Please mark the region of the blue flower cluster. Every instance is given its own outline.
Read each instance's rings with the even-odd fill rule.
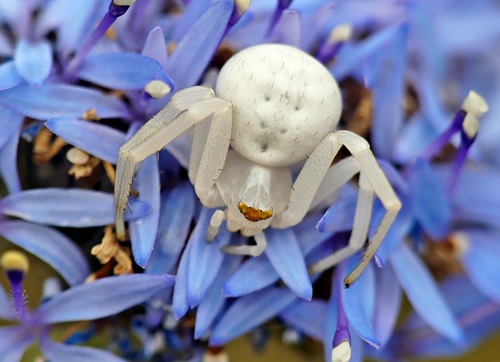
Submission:
[[[221,347],[245,333],[264,329],[271,319],[324,345],[325,361],[361,361],[366,357],[389,361],[457,356],[477,345],[500,327],[500,214],[499,127],[497,123],[500,77],[496,43],[500,35],[500,6],[496,0],[297,0],[293,1],[241,0],[29,0],[0,2],[0,176],[8,192],[0,201],[0,236],[49,264],[69,287],[62,292],[54,280],[46,280],[47,292],[36,310],[27,310],[22,283],[29,267],[24,255],[10,251],[1,258],[11,286],[0,287],[0,318],[16,322],[0,329],[0,360],[18,362],[31,344],[38,343],[44,359],[51,361],[223,361],[228,359]],[[363,249],[326,270],[315,269],[318,263],[349,244],[362,194],[363,175],[343,185],[337,193],[314,206],[296,226],[282,229],[267,228],[265,253],[252,257],[224,253],[221,249],[252,244],[254,240],[222,227],[213,240],[206,241],[214,211],[201,204],[187,175],[193,136],[187,132],[142,162],[132,184],[131,200],[123,218],[129,223],[125,241],[116,233],[113,189],[120,147],[167,104],[178,91],[198,85],[214,88],[219,70],[230,57],[249,46],[274,42],[298,48],[316,58],[339,82],[343,105],[340,126],[365,138],[403,206],[379,249],[357,281],[347,288],[343,281],[363,257]],[[377,231],[386,210],[381,201],[375,197],[366,246]],[[84,346],[88,341],[105,331],[107,350]],[[53,341],[54,324],[71,322],[63,340]],[[404,293],[412,306],[412,313],[400,321]],[[89,240],[89,231],[99,239]]]

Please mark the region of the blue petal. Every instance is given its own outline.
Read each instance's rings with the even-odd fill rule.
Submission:
[[[227,280],[223,287],[223,294],[227,296],[236,297],[248,294],[268,286],[279,280],[279,276],[267,257],[264,254],[256,257],[250,258],[242,264],[240,268]]]
[[[174,288],[172,307],[173,313],[176,319],[179,319],[185,315],[189,309],[187,294],[188,269],[191,243],[192,245],[191,238],[184,250],[183,254],[180,260],[179,265],[177,269],[176,282]]]
[[[0,116],[9,118],[3,120],[10,121],[11,124],[3,128],[4,134],[10,136],[8,138],[0,149],[0,174],[3,180],[3,181],[10,193],[20,192],[21,188],[21,185],[18,172],[17,162],[18,146],[21,130],[24,118],[19,114],[13,111],[9,111],[2,107],[3,111],[1,112]]]
[[[80,250],[74,243],[63,234],[53,229],[43,226],[20,221],[2,221],[0,224],[0,233],[4,238],[34,254],[55,269],[71,286],[83,282],[90,272],[87,262]]]
[[[90,283],[77,286],[55,296],[47,302],[39,307],[37,315],[41,322],[47,324],[73,321],[97,319],[119,313],[131,307],[146,301],[161,291],[172,286],[175,278],[170,275],[131,274],[102,278]]]
[[[355,283],[347,289],[342,289],[342,298],[343,304],[347,318],[351,326],[361,338],[376,348],[380,347],[380,342],[376,338],[372,322],[375,303],[375,280],[372,263],[368,267]],[[357,254],[349,259],[349,266],[347,269],[352,270],[357,260]]]
[[[191,184],[187,182],[183,182],[175,187],[168,195],[163,195],[161,199],[161,209],[156,244],[150,259],[146,268],[146,272],[153,273],[170,272],[175,265],[184,246],[193,217],[195,202],[195,195]]]
[[[325,232],[317,229],[316,226],[319,215],[315,214],[307,215],[302,222],[293,228],[293,232],[294,232],[300,248],[303,254],[307,256],[311,251],[330,238],[335,232]]]
[[[52,49],[49,42],[43,40],[36,43],[32,43],[24,40],[20,40],[17,45],[14,59],[16,68],[20,76],[24,78],[27,83],[36,88],[40,87],[50,74],[52,67]]]
[[[499,233],[483,233],[477,231],[465,234],[468,244],[467,248],[462,258],[462,265],[473,284],[484,294],[495,301],[500,302],[500,275],[498,269],[500,265],[500,244],[498,244]]]
[[[433,239],[439,240],[449,234],[452,215],[444,187],[427,162],[423,158],[418,158],[412,168],[409,180],[409,186],[412,191],[409,195],[409,199],[413,213],[424,229]]]
[[[325,362],[331,362],[332,343],[337,328],[338,310],[337,296],[332,295],[329,300],[327,308],[327,312],[325,315],[325,325],[323,337],[323,346],[324,352]],[[335,290],[335,278],[332,278],[331,290]],[[352,333],[351,338],[352,340]]]
[[[168,56],[167,49],[167,45],[165,41],[165,37],[163,31],[161,27],[157,26],[150,31],[147,38],[141,54],[145,56],[153,59],[157,61],[164,70],[167,65],[167,60]]]
[[[184,9],[182,13],[176,21],[174,28],[172,32],[172,40],[176,43],[180,41],[185,34],[187,34],[190,29],[196,22],[208,9],[210,5],[207,1],[203,0],[193,0],[188,3]]]
[[[0,55],[3,56],[11,56],[13,53],[13,48],[9,39],[6,34],[2,33],[0,33]]]
[[[283,310],[280,314],[280,318],[295,328],[305,333],[309,336],[319,341],[323,340],[324,331],[326,323],[325,319],[325,315],[327,315],[328,309],[328,305],[326,302],[318,300],[307,301],[299,300]]]
[[[195,329],[194,336],[196,340],[204,336],[224,306],[227,300],[221,293],[221,289],[224,283],[227,279],[237,268],[241,261],[241,257],[230,255],[226,255],[216,278],[197,308]]]
[[[65,344],[55,343],[49,340],[49,336],[41,339],[40,346],[44,357],[51,361],[61,361],[84,362],[96,361],[103,362],[125,362],[127,361],[107,351],[89,347],[84,347]]]
[[[192,239],[192,246],[190,252],[188,270],[187,296],[189,304],[192,308],[198,305],[208,289],[215,279],[224,258],[224,253],[219,249],[228,244],[232,234],[227,229],[222,227],[216,237],[212,242],[207,242],[206,235],[210,219],[214,211],[213,209],[203,208],[192,234],[191,233],[190,242]]]
[[[303,299],[310,300],[312,297],[312,286],[308,274],[304,259],[294,233],[290,228],[281,230],[269,228],[265,232],[268,244],[265,250],[265,253],[280,276],[287,286]]]
[[[0,105],[0,129],[4,130],[0,134],[0,148],[5,144],[6,144],[9,139],[14,138],[19,138],[19,132],[21,128],[24,118],[21,114],[17,113],[6,107]],[[15,132],[17,129],[17,133]]]
[[[54,84],[44,84],[44,86],[38,89],[34,89],[26,84],[22,84],[16,87],[6,90],[0,92],[0,104],[4,105],[26,116],[37,119],[44,120],[59,117],[80,117],[90,109],[95,109],[99,118],[120,118],[129,119],[130,115],[124,104],[118,99],[112,96],[105,95],[98,91],[91,89],[72,85]]]
[[[285,10],[282,14],[280,19],[274,28],[270,36],[270,40],[274,42],[276,41],[280,43],[285,44],[296,47],[300,47],[301,33],[300,14],[295,10]]]
[[[172,82],[166,74],[160,64],[154,59],[135,53],[108,53],[92,55],[86,58],[77,71],[77,75],[84,80],[112,89],[119,89],[126,90],[143,89],[151,80],[161,80],[173,88]]]
[[[116,165],[119,147],[125,142],[125,134],[122,132],[98,123],[71,119],[57,118],[59,119],[51,119],[45,123],[45,126],[55,134],[76,147],[100,159]]]
[[[28,346],[35,342],[35,336],[27,331],[23,326],[12,326],[0,328],[0,355],[4,361],[15,362],[19,362]]]
[[[401,131],[395,144],[394,153],[394,161],[404,164],[407,164],[413,161],[415,157],[422,153],[434,138],[438,135],[436,131],[423,116],[422,114],[417,113],[408,121]]]
[[[233,0],[220,0],[211,6],[189,29],[177,46],[169,59],[166,70],[167,74],[170,74],[177,89],[180,90],[196,84],[212,57],[221,40],[232,12],[234,4]]]
[[[397,249],[391,255],[390,260],[402,287],[413,306],[423,319],[434,329],[453,341],[460,343],[463,339],[463,334],[450,309],[443,298],[431,275],[422,262],[418,257],[405,243],[401,243]]]
[[[3,287],[3,286],[0,285],[0,319],[10,320],[14,320],[17,319],[17,318],[13,309],[11,301],[8,296]]]
[[[392,335],[398,315],[400,311],[401,299],[402,291],[395,274],[393,270],[389,265],[383,268],[375,268],[376,287],[375,304],[375,311],[373,317],[373,321],[376,338],[383,347]]]
[[[64,227],[85,227],[109,225],[114,223],[114,208],[113,195],[105,192],[79,189],[44,188],[46,189],[33,189],[9,195],[0,200],[0,212],[6,215],[17,217],[33,222]],[[135,202],[126,214],[126,219],[137,218],[141,217],[149,212],[148,206],[142,202]]]
[[[328,209],[317,224],[317,227],[320,232],[334,232],[350,230],[352,228],[356,206],[357,194],[352,188],[344,188],[338,200],[331,206]]]
[[[159,172],[157,155],[153,154],[144,160],[136,174],[137,190],[139,193],[139,200],[150,206],[150,212],[142,217],[129,222],[129,229],[132,246],[132,250],[135,262],[140,266],[144,268],[148,261],[153,250],[158,228],[158,224],[160,211],[160,193]]]
[[[0,90],[4,90],[12,88],[22,83],[24,80],[17,71],[15,66],[14,61],[8,61],[0,64]]]
[[[218,346],[223,345],[235,338],[247,332],[253,328],[264,323],[279,313],[283,309],[298,298],[288,290],[273,288],[267,288],[267,289],[245,296],[236,300],[227,311],[214,329],[210,337],[209,343],[213,346]]]

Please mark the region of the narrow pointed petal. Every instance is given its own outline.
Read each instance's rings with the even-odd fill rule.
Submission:
[[[397,249],[391,254],[390,258],[391,264],[395,271],[401,285],[412,304],[415,309],[424,320],[434,329],[451,340],[460,343],[463,339],[463,334],[450,309],[440,292],[431,275],[422,262],[405,243],[401,243]]]
[[[126,362],[125,360],[105,350],[88,347],[83,347],[59,343],[55,343],[49,340],[49,336],[41,339],[40,346],[44,357],[52,361],[61,361],[84,362],[94,361],[105,362]]]
[[[16,69],[14,61],[8,61],[0,64],[0,90],[4,90],[12,88],[24,82],[24,80],[19,74]]]
[[[375,348],[379,347],[380,343],[376,337],[373,324],[372,322],[375,304],[375,277],[372,263],[368,267],[355,283],[348,288],[342,288],[342,298],[345,311],[349,323],[359,336]],[[349,259],[349,265],[348,269],[351,271],[358,259],[356,255]]]
[[[221,290],[224,283],[227,279],[236,269],[241,262],[241,257],[230,255],[226,255],[216,278],[206,293],[205,297],[202,299],[197,309],[195,329],[194,336],[196,340],[204,336],[211,326],[219,314],[226,303],[227,299],[222,295]]]
[[[395,144],[394,153],[394,161],[404,164],[410,164],[417,156],[421,154],[429,143],[438,136],[437,132],[423,115],[418,113],[412,117],[402,129]]]
[[[188,271],[190,251],[192,244],[191,238],[188,242],[180,260],[179,265],[177,269],[176,282],[174,288],[172,307],[173,313],[176,319],[179,319],[185,315],[189,309],[187,294]]]
[[[114,210],[113,195],[105,192],[80,189],[45,188],[28,190],[9,195],[0,200],[0,212],[6,215],[17,217],[29,221],[44,224],[65,227],[87,227],[108,225],[114,223]],[[142,202],[136,202],[131,205],[131,210],[126,213],[126,219],[129,220],[141,217],[149,212],[149,206]]]
[[[178,261],[180,253],[184,247],[193,217],[195,204],[195,195],[192,185],[188,182],[183,182],[177,186],[167,195],[161,196],[161,210],[155,247],[146,268],[146,272],[154,274],[163,273],[169,273]]]
[[[192,308],[198,305],[208,289],[215,279],[222,263],[224,259],[224,254],[220,249],[229,243],[232,234],[225,228],[221,227],[220,231],[212,242],[207,242],[206,237],[207,231],[211,217],[214,211],[213,209],[209,209],[204,207],[202,211],[190,238],[193,242],[190,251],[188,270],[187,296],[189,304]]]
[[[210,337],[209,343],[213,346],[220,346],[247,332],[253,328],[269,320],[294,301],[297,297],[289,290],[273,288],[267,288],[267,289],[245,296],[236,300],[227,311],[218,323]]]
[[[129,119],[130,115],[124,104],[118,99],[112,96],[105,95],[98,91],[92,89],[70,85],[48,83],[38,89],[34,89],[26,84],[22,84],[16,87],[0,92],[0,104],[4,105],[26,116],[41,120],[60,117],[80,117],[90,109],[95,109],[97,114],[101,118],[120,118]]]
[[[8,111],[6,112],[2,112],[1,116],[6,117],[12,117],[6,120],[11,122],[4,130],[4,134],[9,135],[9,137],[0,149],[0,175],[9,192],[14,193],[21,191],[21,184],[18,171],[17,162],[18,146],[22,125],[23,125],[24,117],[20,116],[17,112]]]
[[[48,324],[73,321],[97,319],[119,313],[131,307],[144,302],[148,300],[159,292],[165,290],[173,285],[175,279],[172,275],[131,274],[102,278],[90,283],[77,286],[55,296],[47,302],[39,307],[37,314],[41,321]]]
[[[332,342],[334,338],[335,333],[337,329],[338,305],[337,300],[338,298],[334,295],[332,295],[328,303],[327,308],[327,312],[325,315],[325,323],[323,337],[323,346],[325,362],[331,362],[332,346]],[[335,289],[334,282],[335,284],[335,278],[332,278],[332,283],[331,290]],[[354,334],[351,332],[351,341]]]
[[[15,362],[19,362],[28,346],[35,342],[35,336],[30,333],[22,326],[11,326],[0,328],[0,355],[3,361]]]
[[[52,67],[52,48],[49,42],[44,40],[33,43],[24,40],[20,40],[17,45],[14,58],[16,68],[19,74],[27,83],[36,88],[40,87],[49,75]]]
[[[498,243],[498,233],[482,233],[478,231],[466,234],[469,241],[467,249],[462,257],[462,265],[473,284],[484,294],[490,298],[500,303],[500,276],[498,272],[498,267],[500,264],[500,247]]]
[[[167,60],[168,56],[167,51],[167,45],[165,41],[165,37],[163,31],[161,27],[157,26],[158,27],[153,28],[149,33],[142,51],[142,55],[153,59],[157,61],[164,70],[167,65]]]
[[[69,143],[82,150],[100,159],[116,165],[119,149],[125,140],[125,134],[122,132],[102,124],[75,119],[55,118],[46,122],[45,126],[55,134]]]
[[[193,0],[188,3],[185,7],[183,12],[176,21],[176,23],[172,32],[172,40],[176,42],[181,41],[182,37],[186,34],[195,23],[209,8],[210,4],[203,0]]]
[[[318,300],[307,301],[299,300],[286,308],[280,313],[280,318],[295,328],[305,333],[309,336],[319,341],[323,340],[324,331],[326,323],[325,319],[325,315],[327,315],[328,309],[328,303]]]
[[[78,69],[77,74],[81,79],[112,89],[129,90],[143,89],[151,80],[161,80],[173,88],[173,84],[159,63],[155,60],[146,56],[134,53],[119,53],[113,53],[97,54],[87,57]]]
[[[0,223],[0,234],[6,239],[32,253],[54,268],[71,286],[83,282],[90,272],[87,262],[83,255],[73,242],[63,234],[53,229],[43,226],[20,221],[4,221]]]
[[[382,347],[386,344],[393,333],[397,318],[399,314],[402,297],[402,291],[394,272],[390,265],[388,265],[383,268],[375,268],[376,293],[375,298],[375,311],[373,317],[373,325],[376,336]]]
[[[150,212],[142,217],[129,222],[129,229],[132,246],[132,252],[136,263],[142,267],[145,268],[153,250],[157,234],[160,209],[160,191],[159,172],[157,155],[153,154],[143,161],[136,175],[137,187],[139,194],[139,200],[150,206]]]
[[[450,231],[452,215],[444,187],[438,177],[423,158],[418,158],[413,165],[409,181],[409,186],[412,191],[409,195],[412,210],[415,216],[422,226],[426,233],[434,239],[438,240],[444,238]]]
[[[343,193],[332,206],[330,206],[317,224],[317,229],[321,232],[334,232],[350,230],[353,224],[354,215],[356,208],[357,194],[354,192]]]
[[[234,4],[233,0],[220,0],[211,6],[189,29],[177,46],[169,59],[166,70],[167,74],[170,74],[174,83],[179,90],[193,85],[198,81],[209,62],[223,35],[232,12]]]
[[[312,287],[307,270],[304,259],[294,232],[290,229],[279,230],[268,228],[265,233],[268,243],[265,253],[278,273],[289,288],[302,298],[308,300],[312,299]]]

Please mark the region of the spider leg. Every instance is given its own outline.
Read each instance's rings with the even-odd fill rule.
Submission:
[[[224,253],[236,255],[247,255],[255,257],[261,255],[264,251],[267,246],[267,240],[265,234],[262,231],[253,236],[256,243],[256,245],[243,245],[239,246],[231,245],[227,245],[221,248]]]
[[[197,108],[197,104],[206,110],[211,107],[202,107],[207,100],[215,99],[213,90],[203,87],[193,87],[181,91],[174,95],[169,103],[133,136],[123,144],[119,151],[116,171],[115,192],[115,215],[117,235],[122,240],[125,236],[125,229],[123,215],[130,195],[133,176],[139,163],[149,156],[161,150],[169,143],[188,129],[208,116],[205,112],[200,112]]]

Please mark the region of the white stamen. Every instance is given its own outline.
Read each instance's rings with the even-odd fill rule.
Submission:
[[[77,165],[83,165],[88,162],[89,158],[90,158],[89,154],[77,148],[73,147],[66,153],[66,157],[72,164]]]
[[[251,0],[235,0],[234,2],[237,8],[239,14],[242,15],[244,14],[251,4]]]
[[[455,254],[458,257],[460,257],[466,253],[469,247],[469,245],[468,238],[466,234],[461,232],[454,232],[450,237],[449,241],[450,240],[454,248]]]
[[[479,125],[479,124],[478,120],[474,114],[468,113],[466,116],[462,125],[463,130],[467,136],[471,139],[475,137],[477,133]]]
[[[471,114],[478,118],[488,111],[488,105],[485,100],[474,91],[470,91],[463,103],[461,108],[467,113]]]
[[[346,341],[344,341],[333,349],[331,354],[332,362],[347,362],[350,360],[351,356],[351,348],[350,344]]]
[[[353,29],[351,25],[346,23],[347,24],[342,24],[335,27],[331,32],[328,39],[328,42],[333,43],[339,42],[343,42],[348,40],[352,37]]]
[[[154,80],[152,81],[151,81],[146,85],[144,89],[146,93],[148,93],[151,97],[155,99],[159,99],[163,97],[167,94],[171,92],[171,90],[172,90],[170,86],[164,82],[160,80]]]
[[[117,6],[128,6],[132,5],[135,1],[136,0],[113,0],[113,4]]]

